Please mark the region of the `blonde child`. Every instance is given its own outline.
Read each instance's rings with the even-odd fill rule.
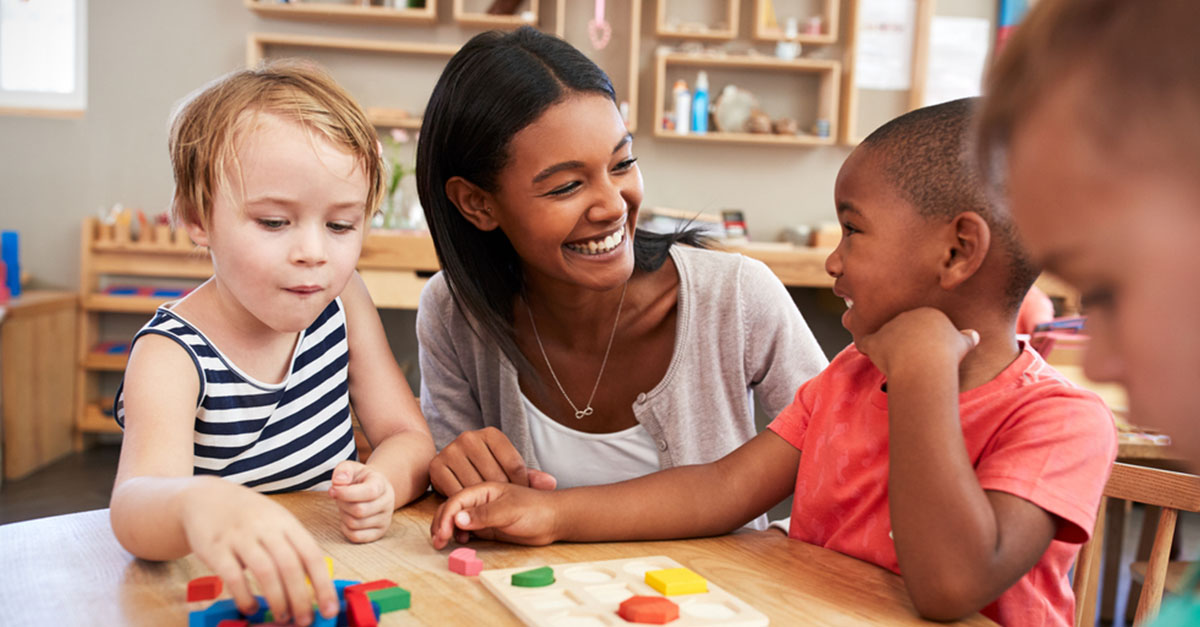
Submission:
[[[902,574],[915,608],[930,619],[953,619],[978,611],[1006,625],[1071,625],[1073,601],[1067,576],[1080,542],[1087,539],[1117,443],[1111,416],[1099,398],[1066,382],[1013,334],[1018,306],[1036,275],[1007,221],[989,205],[967,157],[965,142],[973,101],[962,100],[914,111],[881,127],[850,155],[838,176],[834,197],[844,236],[825,264],[848,308],[841,321],[855,339],[822,374],[802,386],[793,401],[764,432],[716,463],[676,468],[615,485],[547,492],[505,484],[484,484],[455,495],[442,506],[431,525],[435,547],[471,531],[525,543],[685,537],[726,533],[794,493],[790,537],[840,551]]]
[[[393,510],[424,492],[433,448],[431,435],[389,349],[375,308],[355,270],[367,221],[378,206],[384,173],[375,132],[353,100],[323,72],[308,65],[278,63],[225,76],[189,98],[174,117],[169,144],[176,185],[172,215],[211,256],[214,276],[183,299],[164,305],[137,335],[115,408],[125,433],[111,507],[113,531],[126,550],[144,559],[167,560],[193,552],[227,584],[241,612],[257,609],[243,571],[250,571],[277,620],[310,623],[314,593],[322,615],[336,616],[339,604],[316,541],[287,510],[261,493],[326,489],[339,508],[343,535],[354,543],[376,540],[387,530]],[[350,403],[374,449],[368,464],[358,463],[350,417]]]

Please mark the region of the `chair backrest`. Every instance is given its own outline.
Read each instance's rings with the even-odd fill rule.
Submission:
[[[1152,547],[1146,575],[1134,620],[1134,627],[1142,625],[1157,614],[1161,600],[1178,511],[1200,512],[1200,476],[1116,462],[1105,488],[1091,539],[1081,549],[1075,569],[1074,589],[1076,600],[1075,627],[1090,627],[1094,623],[1096,594],[1098,585],[1100,552],[1102,547],[1107,500],[1112,498],[1142,503],[1162,508]]]

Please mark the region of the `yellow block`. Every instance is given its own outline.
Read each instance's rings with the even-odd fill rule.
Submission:
[[[645,582],[661,594],[668,596],[701,593],[707,592],[707,580],[687,568],[672,568],[645,572]]]

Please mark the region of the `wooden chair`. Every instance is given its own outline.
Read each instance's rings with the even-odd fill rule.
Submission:
[[[1101,548],[1103,543],[1107,499],[1122,499],[1162,508],[1149,558],[1145,578],[1134,619],[1134,627],[1145,624],[1158,613],[1168,569],[1170,551],[1179,511],[1200,512],[1200,476],[1116,462],[1104,491],[1092,538],[1081,549],[1076,566],[1073,586],[1076,599],[1075,627],[1091,627],[1094,623]]]

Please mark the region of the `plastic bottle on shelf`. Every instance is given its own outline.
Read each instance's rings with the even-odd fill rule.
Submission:
[[[777,43],[775,53],[777,58],[787,60],[791,60],[797,58],[801,51],[801,46],[796,40],[799,36],[797,19],[793,18],[787,18],[784,34],[784,38]]]
[[[673,88],[674,106],[675,131],[677,134],[684,135],[688,134],[691,116],[691,95],[688,89],[686,81],[681,79],[676,81]]]
[[[698,134],[705,134],[708,129],[709,101],[708,96],[708,78],[706,72],[702,70],[698,74],[696,81],[696,90],[693,98],[692,115],[692,131]]]

